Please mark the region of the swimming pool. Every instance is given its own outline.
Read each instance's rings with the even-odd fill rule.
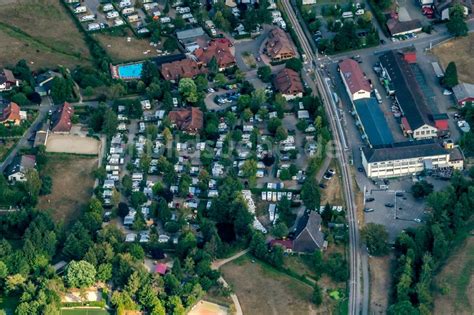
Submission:
[[[143,63],[134,63],[136,64],[118,65],[117,67],[118,77],[121,79],[140,79],[143,65]]]

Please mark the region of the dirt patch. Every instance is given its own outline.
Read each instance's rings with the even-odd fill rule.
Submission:
[[[443,268],[440,274],[436,277],[435,282],[439,292],[434,298],[435,305],[434,310],[434,314],[445,315],[443,314],[471,315],[474,308],[474,237],[470,236],[465,242],[456,252],[451,255],[447,263]]]
[[[321,205],[326,205],[326,203],[333,205],[339,206],[340,205],[344,206],[345,204],[343,194],[341,173],[340,169],[335,160],[332,160],[328,169],[332,169],[336,170],[336,174],[332,178],[328,180],[323,179],[322,182],[326,185],[326,189],[321,189]]]
[[[0,53],[1,59],[8,58],[5,64],[11,64],[20,59],[26,59],[29,63],[33,62],[32,68],[38,68],[48,66],[54,67],[60,64],[67,66],[89,63],[90,57],[89,51],[81,34],[63,6],[56,0],[44,0],[40,2],[32,0],[0,3]],[[10,58],[15,55],[14,61]]]
[[[211,302],[201,300],[189,311],[188,315],[225,315],[229,314],[229,312],[227,308]]]
[[[134,37],[130,34],[122,37],[103,34],[95,34],[94,36],[102,45],[106,50],[112,59],[114,63],[121,62],[142,60],[146,58],[154,57],[158,57],[157,49],[163,50],[159,47],[154,47],[150,45],[150,41],[146,39],[138,39]],[[130,37],[130,41],[127,41],[127,37]],[[143,53],[149,51],[147,54]]]
[[[97,167],[98,159],[93,157],[86,157],[70,155],[49,155],[47,163],[44,170],[44,174],[51,177],[53,181],[52,194],[40,197],[38,209],[46,210],[50,211],[56,222],[62,222],[66,223],[71,222],[79,216],[80,212],[90,199],[93,192],[94,178],[92,173]]]
[[[89,137],[84,137],[72,135],[67,135],[51,134],[48,138],[46,146],[46,151],[53,153],[70,153],[75,154],[98,155],[100,148],[100,141]]]
[[[230,285],[238,297],[242,307],[244,314],[259,314],[263,315],[292,314],[316,314],[314,307],[310,301],[313,289],[309,285],[276,271],[257,262],[252,263],[247,255],[223,266],[221,269],[224,278]]]
[[[391,286],[391,282],[392,278],[390,271],[390,256],[383,257],[369,257],[369,262],[368,260],[370,275],[370,307],[371,313],[376,314],[385,314],[388,307],[388,299]]]
[[[256,60],[255,58],[252,54],[248,53],[244,53],[246,52],[242,53],[242,59],[246,65],[250,68],[256,68]]]
[[[438,57],[442,67],[445,69],[449,62],[454,61],[456,64],[458,73],[458,77],[460,81],[474,84],[474,78],[472,75],[474,72],[474,58],[472,58],[472,52],[474,49],[474,34],[470,33],[467,37],[453,39],[438,46],[433,49],[433,53]]]

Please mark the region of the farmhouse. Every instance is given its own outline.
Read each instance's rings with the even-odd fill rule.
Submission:
[[[362,151],[362,163],[368,177],[371,178],[381,178],[407,176],[421,172],[425,170],[451,166],[450,161],[450,152],[444,148],[438,143],[432,140],[424,140],[417,142],[409,142],[397,143],[386,146],[375,146],[371,148],[365,147]]]
[[[339,63],[339,68],[340,74],[344,83],[346,90],[352,101],[365,98],[370,98],[371,88],[369,83],[359,66],[358,62],[352,59],[345,59]]]
[[[6,171],[6,175],[8,179],[8,181],[13,183],[18,182],[24,182],[27,180],[26,176],[29,170],[35,169],[36,164],[36,157],[33,155],[20,155],[22,156],[17,155],[9,166]]]
[[[291,69],[285,68],[278,72],[274,79],[274,84],[276,88],[283,96],[286,100],[290,100],[296,98],[301,98],[303,95],[303,85],[299,74],[295,71]]]
[[[74,113],[73,107],[69,103],[65,102],[62,106],[58,108],[58,110],[54,113],[53,118],[53,124],[52,129],[51,129],[53,133],[66,134],[70,132],[72,125],[71,119]]]
[[[8,91],[12,89],[14,87],[18,87],[20,83],[20,81],[16,79],[11,70],[6,69],[2,69],[1,71],[0,69],[0,92]]]
[[[324,235],[321,230],[321,222],[322,220],[320,215],[314,211],[311,211],[309,214],[305,214],[298,222],[295,235],[296,235],[293,241],[293,252],[313,252],[317,250],[323,250],[326,246],[326,242],[324,239]]]
[[[453,87],[454,96],[455,96],[458,105],[462,107],[466,105],[466,103],[470,102],[474,102],[474,84],[462,83],[459,84]]]
[[[166,63],[161,66],[161,73],[165,80],[176,82],[183,78],[193,78],[198,75],[202,73],[206,73],[207,71],[203,65],[196,62],[196,61],[189,59],[183,59],[183,60]]]
[[[7,125],[20,125],[22,119],[26,119],[26,117],[22,117],[22,116],[26,116],[26,114],[21,112],[20,108],[16,103],[12,102],[10,102],[8,106],[4,108],[1,116],[0,117],[0,124]]]
[[[199,48],[195,50],[194,54],[197,58],[199,62],[206,66],[208,66],[213,57],[216,59],[219,71],[222,71],[226,69],[234,66],[236,62],[234,56],[230,49],[231,42],[226,39],[218,39],[209,42],[207,48]]]
[[[381,67],[382,67],[384,76],[390,81],[390,88],[394,90],[396,100],[404,114],[401,120],[401,126],[405,134],[412,137],[417,140],[422,139],[427,139],[436,137],[438,131],[432,119],[432,115],[425,98],[419,86],[412,69],[401,54],[395,51],[389,51],[379,57]]]
[[[203,114],[201,110],[194,107],[190,107],[190,108],[171,111],[168,115],[168,117],[173,125],[174,125],[180,130],[193,134],[198,133],[203,127]]]
[[[264,50],[265,54],[269,56],[273,62],[281,61],[293,58],[297,55],[286,32],[279,28],[274,28],[269,32],[268,37]]]

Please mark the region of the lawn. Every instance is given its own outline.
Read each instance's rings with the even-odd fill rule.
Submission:
[[[19,2],[4,1],[0,3],[0,64],[15,64],[18,59],[26,59],[34,70],[43,67],[54,67],[59,64],[67,66],[89,63],[90,55],[82,35],[62,5],[57,0],[44,0],[39,2],[32,0],[26,0]]]
[[[434,296],[435,307],[434,308],[434,314],[450,314],[467,315],[471,314],[474,307],[474,237],[470,236],[460,248],[453,253],[439,275],[435,278],[436,287],[439,288],[439,293]]]
[[[73,221],[79,216],[81,211],[91,198],[93,190],[94,180],[92,173],[97,167],[97,157],[89,157],[61,154],[52,154],[48,156],[48,161],[45,167],[44,174],[52,177],[53,182],[52,193],[41,197],[38,206],[39,209],[50,211],[56,222],[62,222],[66,224]]]
[[[87,308],[83,308],[79,309],[61,309],[61,315],[109,315],[110,313],[105,310],[101,309]]]
[[[308,314],[315,313],[315,306],[310,302],[313,289],[309,285],[276,270],[257,261],[252,263],[250,256],[244,256],[220,268],[225,280],[229,283],[238,297],[244,314]],[[319,311],[323,313],[330,313],[325,302]]]
[[[4,160],[7,156],[8,154],[14,146],[16,144],[17,140],[5,140],[5,142],[0,144],[0,162]]]
[[[474,78],[472,74],[474,73],[474,59],[472,56],[472,52],[474,49],[474,33],[471,33],[466,37],[449,40],[449,41],[437,46],[433,49],[433,53],[437,56],[443,69],[445,69],[450,61],[454,61],[457,67],[458,75],[460,81],[474,84]]]
[[[115,36],[104,34],[95,34],[93,35],[101,44],[108,53],[112,59],[114,63],[142,60],[146,58],[155,57],[157,56],[156,49],[160,49],[160,47],[156,47],[150,46],[150,41],[146,39],[138,39],[131,34],[123,36]],[[148,50],[152,50],[146,54],[143,53]],[[127,41],[127,37],[130,37],[130,42]]]

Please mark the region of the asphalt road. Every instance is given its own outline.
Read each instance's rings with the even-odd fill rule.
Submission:
[[[6,168],[12,161],[17,154],[20,149],[26,147],[30,146],[28,140],[36,131],[38,129],[52,107],[52,100],[48,97],[44,97],[42,102],[38,109],[39,111],[37,117],[31,125],[20,139],[14,148],[0,165],[0,173],[3,173]]]
[[[357,211],[352,184],[352,178],[350,172],[350,168],[345,150],[348,149],[343,129],[338,114],[338,109],[334,103],[330,92],[328,83],[319,72],[319,58],[314,53],[307,36],[303,31],[296,15],[288,0],[283,0],[282,4],[298,37],[304,51],[307,56],[308,62],[305,68],[304,76],[308,76],[306,72],[314,70],[314,80],[306,81],[312,85],[317,85],[322,97],[334,137],[335,146],[337,152],[336,156],[339,160],[341,167],[345,198],[346,198],[349,228],[350,242],[350,268],[351,270],[349,284],[350,288],[349,305],[349,314],[359,314],[361,307],[361,276],[368,274],[368,271],[361,274],[361,254],[366,254],[360,250],[358,223],[356,217]],[[362,304],[362,308],[363,314],[368,314],[368,277],[362,278],[364,286]],[[366,258],[362,262],[368,263]],[[316,93],[316,88],[312,90]],[[364,269],[368,267],[365,264]]]

